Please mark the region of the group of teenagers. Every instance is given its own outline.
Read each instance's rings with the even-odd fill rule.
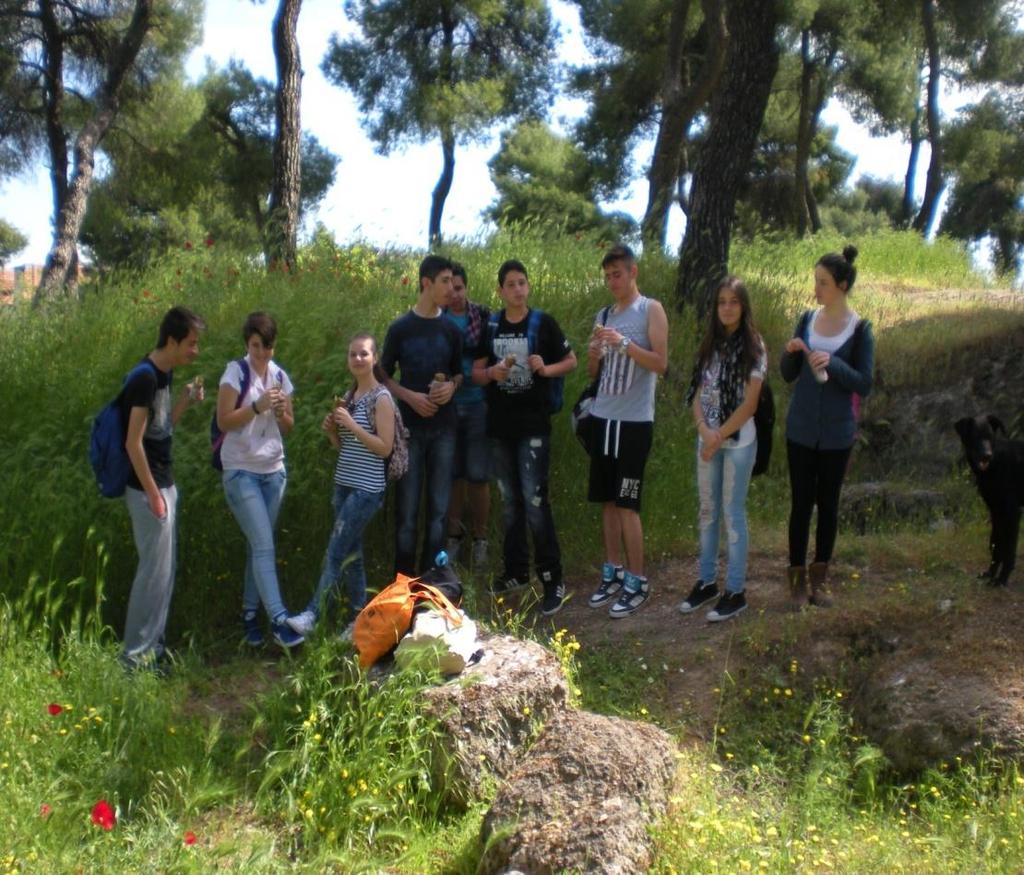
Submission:
[[[408,453],[408,468],[395,484],[395,572],[413,577],[429,569],[442,549],[482,569],[486,565],[490,483],[496,480],[503,505],[502,571],[489,583],[495,597],[529,586],[531,560],[543,590],[538,609],[547,617],[560,610],[566,599],[560,548],[549,499],[551,417],[558,406],[552,384],[579,365],[571,344],[552,315],[531,306],[527,267],[510,259],[497,270],[497,291],[503,307],[493,312],[469,299],[467,271],[443,256],[429,255],[420,264],[417,302],[389,326],[381,349],[369,332],[351,337],[346,358],[353,385],[322,419],[321,428],[336,452],[333,500],[334,520],[319,579],[304,609],[294,614],[284,604],[277,575],[274,529],[287,482],[284,441],[294,426],[293,381],[273,358],[278,326],[267,312],[250,313],[242,327],[245,356],[227,363],[218,385],[215,414],[225,499],[247,542],[242,608],[244,639],[253,647],[265,643],[264,610],[274,642],[287,649],[300,644],[344,593],[343,636],[367,601],[363,532],[384,503],[390,459],[399,439]],[[781,356],[782,377],[795,384],[785,425],[791,490],[788,584],[793,605],[827,604],[826,581],[837,531],[839,495],[856,434],[856,406],[871,390],[874,343],[870,325],[848,306],[856,276],[855,247],[821,257],[813,269],[817,308],[803,313]],[[636,612],[650,598],[640,512],[646,464],[653,443],[656,382],[668,368],[668,320],[663,305],[639,292],[637,259],[628,246],[607,249],[600,264],[611,301],[597,312],[586,347],[586,368],[595,388],[587,500],[600,504],[604,552],[601,576],[587,603],[618,619]],[[697,428],[700,553],[696,583],[678,609],[686,615],[713,601],[707,620],[725,621],[744,611],[748,540],[745,504],[756,452],[755,410],[768,370],[767,349],[755,326],[747,288],[731,275],[718,284],[685,399]],[[175,577],[177,495],[171,460],[173,427],[186,410],[206,400],[201,378],[172,395],[173,371],[196,360],[203,320],[185,307],[174,307],[163,317],[156,346],[128,376],[119,399],[127,427],[125,446],[132,468],[125,496],[139,559],[128,602],[122,660],[131,667],[160,661]],[[718,584],[720,524],[724,518],[727,539],[724,590]],[[810,520],[817,506],[814,560],[807,566]]]

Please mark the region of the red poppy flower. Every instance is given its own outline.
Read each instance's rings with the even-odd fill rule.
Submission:
[[[183,841],[185,845],[190,846],[195,845],[197,841],[197,835],[192,831],[186,831],[183,837]]]
[[[94,806],[91,813],[91,819],[92,823],[101,827],[106,831],[111,831],[116,824],[116,814],[114,810],[105,799],[100,799]]]
[[[407,276],[403,276],[401,280],[402,285],[404,286],[409,284],[409,277]]]
[[[52,703],[47,706],[48,713],[52,716],[56,716],[62,713],[63,709],[61,705],[54,703]]]
[[[208,235],[205,239],[204,243],[207,248],[210,248],[214,246],[214,238]]]
[[[47,803],[41,803],[39,811],[39,816],[45,819],[49,817],[52,812],[52,807]]]
[[[184,249],[188,251],[193,249],[193,245],[190,241],[186,241],[184,244]]]

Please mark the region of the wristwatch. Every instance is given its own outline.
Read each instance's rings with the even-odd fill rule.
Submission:
[[[619,348],[622,353],[625,353],[631,342],[630,338],[623,336],[620,341]]]

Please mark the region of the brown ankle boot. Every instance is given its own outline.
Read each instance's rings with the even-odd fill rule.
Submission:
[[[807,568],[803,566],[792,566],[787,569],[787,577],[790,599],[790,605],[794,610],[798,610],[808,603],[807,586]]]
[[[827,588],[828,562],[814,562],[809,566],[808,575],[810,588],[809,603],[820,607],[827,607],[831,605],[832,601]]]

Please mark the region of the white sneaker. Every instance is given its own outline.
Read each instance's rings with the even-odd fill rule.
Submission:
[[[346,643],[352,643],[355,623],[355,622],[353,619],[339,634],[339,640]]]
[[[309,635],[313,632],[317,621],[316,615],[311,611],[306,610],[299,614],[287,617],[285,621],[289,627],[297,633],[304,636]]]

